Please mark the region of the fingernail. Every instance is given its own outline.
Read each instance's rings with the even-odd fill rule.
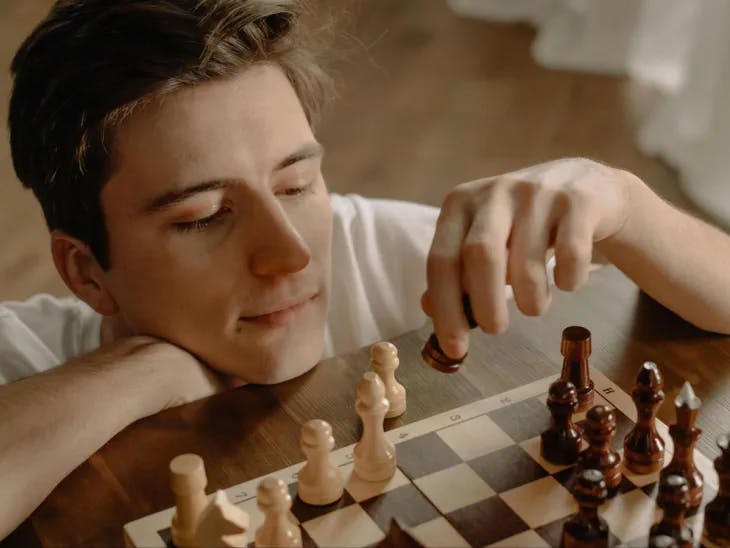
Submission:
[[[457,335],[445,338],[445,340],[439,340],[441,347],[445,354],[451,358],[456,359],[463,357],[468,352],[468,337]]]

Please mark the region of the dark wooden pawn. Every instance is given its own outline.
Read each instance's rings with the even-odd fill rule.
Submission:
[[[588,359],[592,350],[590,330],[580,326],[571,326],[563,329],[561,343],[561,353],[564,359],[560,379],[570,381],[576,388],[578,395],[578,405],[575,412],[583,412],[593,404],[594,394],[594,382],[590,379],[589,364]]]
[[[421,355],[424,362],[433,368],[444,373],[457,373],[467,355],[454,358],[446,355],[440,345],[435,333],[432,333],[427,340],[421,351]],[[465,317],[470,328],[473,329],[478,326],[472,311],[470,299],[468,295],[463,295],[462,302]]]
[[[609,546],[609,528],[607,522],[598,515],[598,507],[605,502],[607,495],[607,487],[602,473],[595,469],[585,469],[578,473],[572,488],[572,492],[579,506],[579,511],[563,524],[561,543],[562,548],[605,548]]]
[[[548,461],[557,464],[570,464],[575,463],[579,455],[581,443],[581,434],[572,421],[572,415],[578,403],[578,398],[575,386],[568,381],[558,380],[550,385],[547,403],[551,413],[551,426],[541,434],[541,456]]]
[[[654,536],[664,535],[672,537],[679,548],[691,548],[693,544],[693,534],[691,529],[685,522],[685,515],[689,507],[690,501],[689,489],[687,481],[684,477],[677,475],[669,475],[661,480],[657,499],[657,503],[663,511],[662,519],[650,529],[650,543]]]
[[[593,407],[588,411],[584,428],[584,435],[589,443],[589,447],[580,454],[577,463],[577,471],[588,469],[597,469],[603,474],[606,484],[609,497],[613,497],[617,492],[622,479],[622,464],[620,454],[612,446],[612,440],[616,432],[616,415],[613,409],[603,405],[598,405]]]
[[[679,394],[675,399],[676,423],[670,426],[669,432],[674,444],[674,452],[672,460],[661,472],[661,478],[674,474],[680,475],[686,479],[688,483],[690,498],[690,512],[696,510],[701,503],[704,483],[702,474],[697,468],[694,461],[694,449],[702,431],[695,424],[701,403],[700,399],[696,397],[689,383],[685,382]]]
[[[638,474],[648,474],[660,470],[663,464],[665,444],[663,440],[656,430],[655,421],[658,408],[665,396],[663,390],[663,379],[656,364],[652,362],[644,362],[638,374],[635,387],[632,392],[632,398],[637,408],[637,420],[635,426],[624,439],[624,462],[627,469]]]
[[[709,547],[730,547],[730,434],[719,436],[717,444],[722,453],[714,460],[714,466],[719,478],[719,490],[717,496],[704,507],[704,529],[702,539],[702,545]]]

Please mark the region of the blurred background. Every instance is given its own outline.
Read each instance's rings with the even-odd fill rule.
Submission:
[[[730,171],[730,46],[730,3],[714,0],[416,0],[314,0],[315,8],[338,16],[333,70],[339,94],[326,110],[316,132],[326,148],[325,175],[331,191],[408,200],[438,205],[451,185],[563,156],[585,156],[633,171],[669,201],[723,226],[730,226],[730,188],[725,177]],[[51,263],[48,237],[40,209],[31,193],[21,188],[12,168],[5,122],[0,147],[0,300],[22,299],[39,292],[67,294]],[[52,0],[0,0],[0,116],[6,121],[11,82],[8,66],[19,44],[51,6]]]

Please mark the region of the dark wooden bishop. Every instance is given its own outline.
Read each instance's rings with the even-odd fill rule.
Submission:
[[[694,461],[694,449],[702,431],[695,424],[701,403],[700,399],[696,397],[689,383],[685,382],[679,394],[675,399],[676,423],[670,426],[669,432],[674,444],[674,452],[672,460],[661,472],[661,478],[674,474],[684,477],[688,483],[690,502],[689,512],[696,510],[701,503],[704,483],[702,474],[697,468]]]
[[[580,326],[570,326],[563,330],[561,341],[561,353],[564,359],[560,379],[570,381],[576,387],[578,395],[578,405],[575,411],[580,412],[587,410],[592,404],[594,396],[594,382],[590,379],[589,362],[589,357],[592,351],[591,334],[589,330]]]
[[[548,461],[557,464],[570,464],[575,463],[579,455],[581,443],[581,434],[572,421],[572,415],[578,403],[578,398],[575,386],[568,381],[559,380],[552,383],[549,389],[547,404],[551,413],[551,426],[541,434],[541,456]]]
[[[607,489],[603,475],[600,471],[593,469],[586,469],[579,472],[573,485],[572,492],[579,506],[579,511],[567,521],[563,525],[561,544],[562,548],[605,548],[609,546],[609,528],[607,522],[598,515],[598,507],[607,499]]]
[[[655,421],[658,408],[665,396],[663,390],[663,379],[656,364],[652,362],[645,362],[638,373],[635,387],[632,392],[632,398],[635,404],[637,412],[637,420],[635,426],[624,439],[624,465],[631,471],[638,474],[648,474],[660,470],[663,464],[665,444],[663,440],[656,430]]]
[[[714,466],[719,478],[719,491],[716,497],[705,506],[704,525],[702,544],[708,547],[730,547],[730,434],[720,435],[716,442],[722,453],[714,460]]]
[[[598,405],[593,407],[588,411],[584,428],[584,435],[589,443],[589,447],[580,454],[577,463],[577,471],[588,469],[597,469],[603,474],[609,497],[613,497],[617,492],[622,479],[622,466],[620,454],[612,446],[612,440],[616,432],[616,415],[614,410],[604,405]]]
[[[691,529],[685,522],[685,515],[689,507],[690,501],[688,482],[684,477],[677,475],[669,475],[661,480],[657,500],[657,504],[663,511],[662,519],[650,529],[650,540],[659,535],[665,535],[673,538],[679,548],[693,548],[693,534]]]

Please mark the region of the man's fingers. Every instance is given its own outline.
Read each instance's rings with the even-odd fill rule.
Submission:
[[[554,246],[555,251],[556,265],[554,271],[555,284],[559,288],[566,291],[575,291],[587,281],[591,262],[594,227],[595,222],[589,213],[572,206],[563,214],[557,229]]]
[[[550,297],[546,268],[546,255],[550,237],[551,225],[551,206],[539,192],[528,187],[526,191],[532,193],[527,196],[522,196],[519,201],[519,208],[516,212],[510,240],[508,264],[509,279],[513,288],[515,301],[519,309],[528,316],[542,315],[549,305]]]
[[[468,351],[468,333],[469,329],[462,307],[461,266],[460,250],[469,222],[468,206],[463,195],[458,192],[452,192],[444,202],[437,224],[434,237],[427,261],[427,305],[434,324],[434,330],[442,349],[449,357],[460,358]]]
[[[463,273],[471,301],[474,318],[483,331],[494,334],[504,332],[508,323],[508,313],[506,304],[505,285],[507,262],[507,242],[511,227],[513,214],[511,205],[505,194],[495,194],[489,200],[480,206],[473,220],[462,246],[462,261]]]

